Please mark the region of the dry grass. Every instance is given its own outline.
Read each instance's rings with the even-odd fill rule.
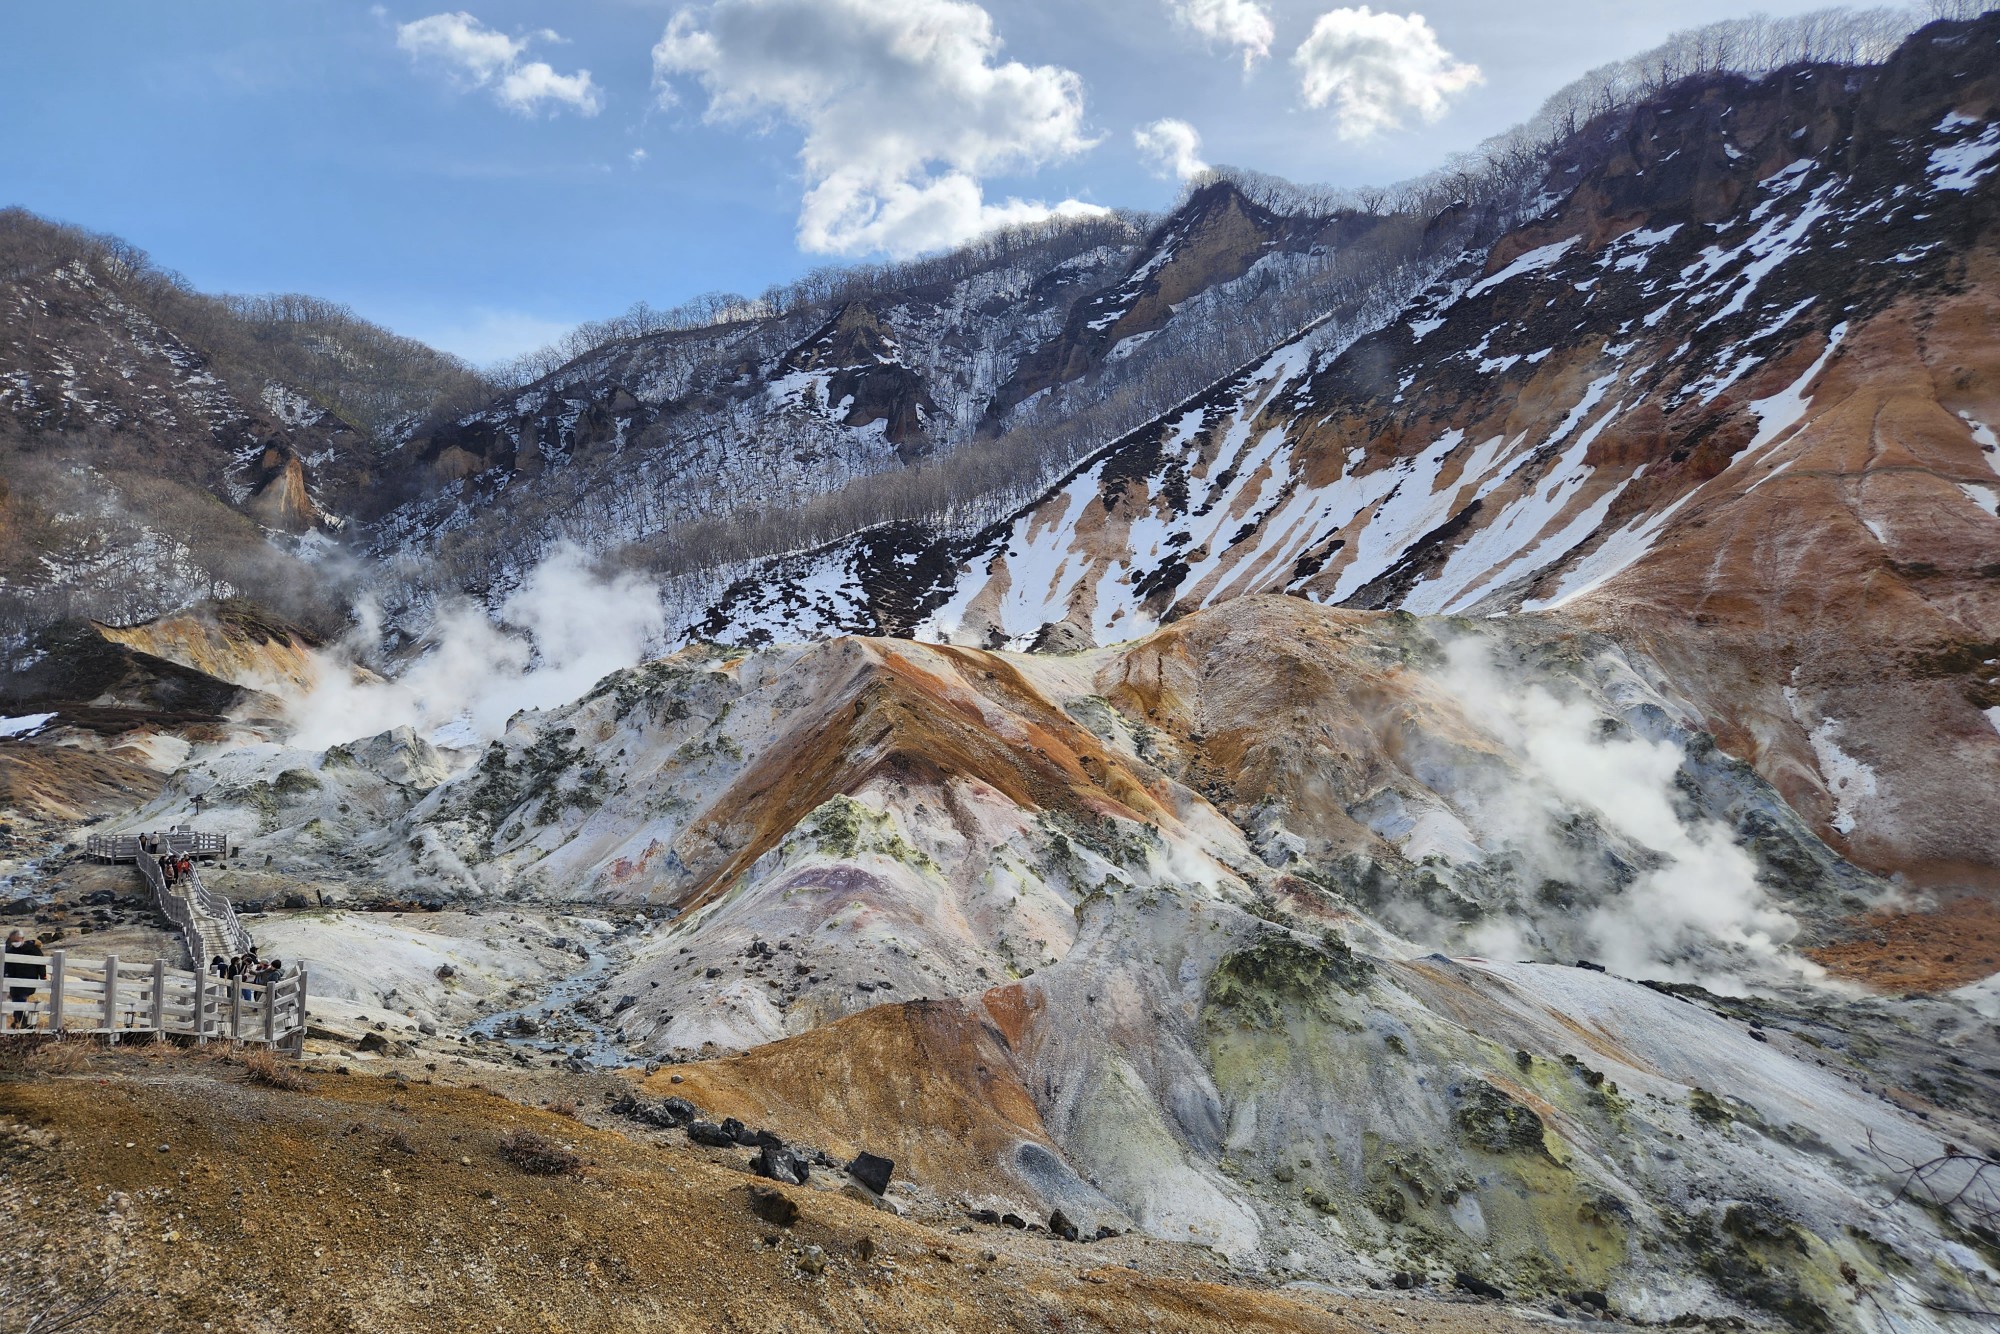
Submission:
[[[50,1041],[39,1046],[28,1055],[27,1063],[30,1068],[41,1073],[53,1075],[64,1075],[80,1073],[89,1068],[92,1052],[91,1044],[86,1041]]]
[[[530,1175],[554,1176],[579,1173],[582,1161],[574,1151],[530,1130],[518,1129],[503,1136],[499,1143],[499,1152],[504,1159],[519,1170]]]
[[[288,1091],[307,1091],[313,1087],[312,1083],[293,1063],[278,1056],[268,1049],[260,1048],[243,1055],[241,1063],[251,1081],[263,1086]]]

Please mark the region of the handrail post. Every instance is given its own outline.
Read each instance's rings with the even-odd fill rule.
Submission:
[[[151,1026],[156,1036],[156,1041],[163,1041],[165,1037],[165,967],[163,958],[155,958],[152,970],[152,991]]]
[[[118,987],[118,960],[116,955],[107,955],[103,962],[103,994],[102,1027],[110,1032],[110,1042],[115,1044],[117,1039],[116,1010]]]
[[[294,997],[296,1012],[296,1027],[293,1044],[293,1054],[302,1058],[307,1024],[307,995],[308,991],[307,970],[302,964],[297,975],[297,985]]]
[[[205,1044],[208,1036],[208,986],[209,976],[205,968],[197,971],[195,981],[195,993],[194,1026],[198,1044]]]
[[[230,1009],[229,1020],[229,1037],[233,1040],[240,1040],[241,1032],[241,1013],[242,987],[240,978],[224,978],[229,990]]]
[[[273,994],[276,983],[266,983],[262,989],[262,996],[264,1015],[265,1042],[269,1045],[275,1046],[277,1038],[276,1013]]]
[[[50,991],[50,1032],[59,1034],[63,1031],[64,1003],[65,951],[59,949],[51,952]]]

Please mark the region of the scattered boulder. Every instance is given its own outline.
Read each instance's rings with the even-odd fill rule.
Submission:
[[[607,1110],[612,1113],[657,1129],[669,1130],[688,1125],[699,1118],[699,1110],[683,1098],[672,1097],[656,1102],[640,1098],[627,1091],[610,1103]]]
[[[1079,1240],[1080,1232],[1077,1224],[1058,1208],[1049,1216],[1048,1229],[1051,1234],[1064,1240],[1074,1242]]]
[[[686,1129],[687,1136],[692,1142],[711,1147],[733,1147],[736,1142],[734,1136],[722,1127],[704,1120],[694,1120],[687,1124]]]
[[[800,1206],[785,1193],[772,1188],[753,1185],[748,1188],[749,1207],[754,1214],[765,1221],[781,1227],[789,1227],[800,1218]]]
[[[874,1194],[879,1195],[885,1194],[892,1178],[895,1164],[892,1160],[863,1150],[846,1167],[848,1174]]]
[[[365,1033],[356,1045],[356,1050],[361,1052],[378,1053],[385,1053],[389,1050],[390,1044],[386,1037],[380,1032],[369,1032]]]
[[[1502,1289],[1465,1271],[1458,1271],[1455,1275],[1455,1285],[1458,1289],[1483,1299],[1494,1300],[1504,1299],[1506,1294]]]
[[[759,1176],[793,1185],[806,1185],[810,1178],[810,1167],[803,1157],[781,1144],[764,1144],[751,1163],[752,1170]]]
[[[628,994],[620,997],[612,1009],[612,1015],[620,1014],[637,1004],[637,996]]]
[[[1537,1113],[1485,1080],[1474,1078],[1466,1081],[1455,1090],[1461,1102],[1454,1117],[1457,1127],[1470,1144],[1491,1153],[1528,1152],[1546,1154],[1543,1122]]]
[[[734,1144],[746,1147],[755,1147],[759,1145],[758,1133],[753,1131],[736,1118],[731,1117],[723,1119],[720,1129],[730,1136]]]

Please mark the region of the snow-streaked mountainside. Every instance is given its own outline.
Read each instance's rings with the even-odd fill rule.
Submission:
[[[1879,71],[1812,70],[1686,87],[1604,138],[1585,136],[1551,166],[1548,213],[1462,261],[1385,328],[1330,356],[1304,338],[1103,452],[1017,516],[962,541],[906,524],[773,564],[742,578],[693,630],[706,639],[751,644],[859,630],[978,644],[1066,649],[1131,638],[1200,606],[1276,590],[1335,605],[1475,616],[1566,608],[1674,658],[1668,669],[1709,718],[1836,839],[1849,839],[1883,869],[1961,876],[1946,849],[2000,865],[1995,798],[1966,790],[1959,775],[2000,761],[1990,654],[1969,652],[2000,637],[1993,569],[2000,542],[1994,326],[1997,66],[1984,28],[1973,37],[1919,41]]]
[[[138,621],[211,597],[245,595],[338,625],[337,580],[312,567],[312,559],[352,535],[365,498],[380,482],[376,442],[417,426],[428,412],[492,389],[458,361],[360,320],[344,308],[302,297],[222,298],[204,297],[117,240],[5,208],[0,213],[0,636],[16,651],[23,635],[67,615]]]
[[[416,547],[440,548],[453,577],[487,589],[519,580],[524,558],[556,541],[644,553],[698,522],[785,515],[778,526],[801,532],[797,508],[913,465],[948,466],[954,454],[985,441],[985,507],[1029,493],[1057,469],[1309,325],[1320,341],[1359,333],[1402,303],[1467,240],[1490,241],[1498,211],[1461,209],[1440,220],[1332,209],[1302,197],[1293,214],[1274,212],[1224,178],[1196,189],[1178,211],[1148,230],[1125,220],[1063,224],[1049,234],[919,262],[769,312],[753,306],[717,326],[618,337],[478,413],[406,441],[388,466],[401,479],[381,497],[391,508],[370,528],[370,551],[390,561]],[[419,570],[399,600],[421,603],[438,590]]]
[[[1055,630],[1074,642],[1104,642],[1141,633],[1180,611],[1251,591],[1295,590],[1327,603],[1453,614],[1561,606],[1639,561],[1698,492],[1748,488],[1784,461],[1812,415],[1821,372],[1896,302],[1948,296],[1974,278],[1991,240],[1993,170],[2000,162],[1990,52],[1971,49],[1922,108],[1880,105],[1882,85],[1897,94],[1894,68],[1870,79],[1875,98],[1822,89],[1851,76],[1811,69],[1754,90],[1713,86],[1649,111],[1610,144],[1587,143],[1550,175],[1563,200],[1551,213],[1460,263],[1388,328],[1327,359],[1304,338],[1095,458],[1037,505],[959,549],[914,624],[875,613],[853,549],[829,549],[724,602],[704,633],[749,636],[864,630],[959,636],[1025,645]],[[1984,420],[2000,412],[1940,386],[1941,404],[1967,448],[1939,476],[1976,513],[2000,465]]]

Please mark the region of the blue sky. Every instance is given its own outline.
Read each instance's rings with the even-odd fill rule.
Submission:
[[[752,292],[821,264],[948,240],[981,222],[1056,206],[1162,207],[1179,191],[1173,163],[1232,163],[1311,182],[1386,183],[1418,173],[1531,113],[1547,94],[1590,67],[1641,50],[1678,28],[1747,11],[1718,1],[1448,0],[1373,9],[1281,0],[718,0],[693,5],[626,0],[563,4],[466,0],[466,9],[303,0],[211,0],[192,6],[145,0],[11,0],[0,8],[0,201],[127,238],[208,291],[302,291],[348,303],[365,316],[481,362],[528,350],[577,321],[716,289]],[[1766,0],[1773,14],[1813,8],[1813,0]]]

